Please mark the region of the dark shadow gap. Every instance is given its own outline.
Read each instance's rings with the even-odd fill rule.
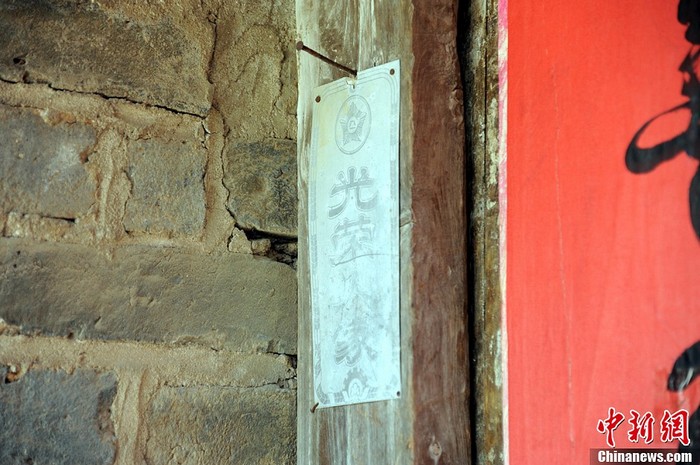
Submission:
[[[476,359],[475,311],[476,307],[475,297],[476,293],[474,263],[475,253],[473,236],[474,232],[472,216],[474,206],[473,191],[475,170],[473,152],[474,142],[471,136],[474,130],[471,125],[472,117],[472,107],[469,102],[471,90],[474,84],[469,71],[469,62],[468,57],[471,46],[470,26],[471,22],[470,9],[472,3],[468,0],[458,0],[457,29],[457,51],[459,59],[463,100],[465,128],[464,139],[464,149],[465,159],[464,163],[465,197],[464,201],[465,209],[466,229],[465,234],[467,271],[466,276],[467,300],[465,304],[467,327],[467,336],[469,367],[468,373],[469,401],[468,409],[469,415],[470,454],[471,464],[478,464],[477,438]]]

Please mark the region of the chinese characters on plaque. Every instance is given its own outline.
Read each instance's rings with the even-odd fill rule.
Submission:
[[[313,105],[312,142],[309,164],[309,234],[313,353],[313,371],[315,398],[319,408],[390,399],[400,397],[399,268],[398,140],[399,136],[399,61],[359,72],[357,79],[342,79],[317,88]]]

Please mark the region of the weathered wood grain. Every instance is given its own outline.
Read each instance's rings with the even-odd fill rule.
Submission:
[[[414,218],[412,259],[415,265],[412,294],[414,313],[414,437],[416,449],[416,463],[469,464],[468,369],[466,305],[467,293],[466,268],[466,221],[465,208],[463,96],[459,80],[459,68],[456,51],[457,39],[457,3],[448,1],[415,2],[413,22],[414,36],[413,50],[414,56],[412,105],[414,109],[412,210]]]
[[[504,376],[502,372],[503,355],[501,307],[499,205],[499,180],[498,117],[499,80],[498,57],[498,0],[467,1],[463,0],[460,21],[464,28],[460,38],[460,56],[462,64],[465,93],[465,117],[467,124],[468,173],[471,179],[471,246],[469,251],[473,264],[471,280],[474,284],[470,311],[472,330],[472,359],[474,427],[474,464],[503,464],[505,460],[503,385]]]

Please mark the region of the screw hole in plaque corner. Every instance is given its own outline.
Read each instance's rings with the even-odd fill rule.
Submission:
[[[401,392],[399,391],[397,391],[396,394],[397,397],[400,397],[401,396]]]
[[[315,100],[317,103],[321,101],[321,96],[316,96]]]
[[[394,75],[395,73],[395,69],[391,68],[389,72],[391,74],[389,75]]]

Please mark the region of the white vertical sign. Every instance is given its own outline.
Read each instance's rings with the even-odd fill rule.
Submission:
[[[315,89],[309,180],[309,229],[314,381],[315,398],[319,408],[398,398],[400,393],[399,256],[399,206],[398,163],[400,68],[396,61],[358,73],[357,79],[342,79]]]

